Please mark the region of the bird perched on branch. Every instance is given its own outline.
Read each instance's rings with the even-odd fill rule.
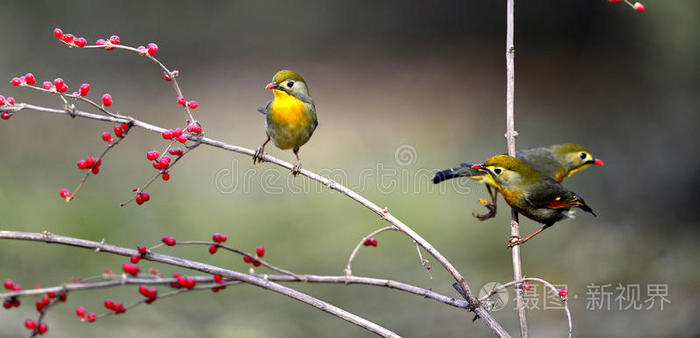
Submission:
[[[516,157],[544,175],[551,178],[560,183],[566,178],[581,170],[586,168],[591,165],[603,166],[605,162],[594,157],[590,151],[579,145],[567,143],[554,145],[547,147],[540,147],[516,151]],[[436,184],[446,180],[458,177],[470,177],[483,174],[471,168],[471,164],[466,164],[462,163],[461,167],[444,170],[437,173],[432,181]],[[496,214],[497,191],[492,191],[491,187],[487,184],[487,190],[492,201],[487,202],[482,198],[482,202],[489,211],[485,214],[473,214],[481,221],[494,217]]]
[[[308,142],[318,124],[314,102],[310,95],[306,82],[302,76],[292,70],[281,70],[275,74],[272,80],[265,88],[272,90],[274,98],[268,102],[266,107],[257,110],[266,115],[265,128],[267,139],[262,145],[258,147],[253,157],[254,164],[263,162],[264,147],[271,139],[279,149],[292,149],[297,159],[291,172],[296,176],[301,168],[301,161],[298,153],[301,146]]]
[[[583,199],[567,189],[550,177],[544,175],[521,160],[507,155],[498,155],[491,158],[482,164],[474,164],[469,167],[475,171],[475,175],[471,176],[474,180],[480,181],[500,192],[507,203],[519,213],[544,225],[543,227],[524,239],[512,238],[509,242],[509,248],[526,242],[557,222],[570,215],[570,208],[577,207],[596,216],[592,209],[587,205]]]

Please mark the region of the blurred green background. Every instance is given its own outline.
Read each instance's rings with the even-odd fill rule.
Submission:
[[[291,68],[303,74],[317,103],[320,126],[301,154],[307,169],[331,175],[390,211],[426,238],[454,263],[476,292],[486,283],[512,280],[506,208],[493,220],[478,223],[470,214],[483,211],[477,200],[486,195],[483,187],[467,181],[433,187],[429,180],[435,171],[466,161],[480,161],[505,150],[504,1],[307,1],[183,2],[3,1],[1,79],[33,72],[40,81],[62,76],[73,90],[84,82],[92,83],[91,97],[97,100],[106,91],[114,96],[114,109],[163,127],[182,127],[185,118],[160,70],[145,59],[120,51],[65,49],[50,33],[55,26],[93,42],[117,33],[126,46],[157,42],[161,61],[181,72],[180,80],[186,96],[201,103],[196,113],[209,137],[253,149],[264,141],[263,117],[255,111],[272,96],[263,88],[278,69]],[[646,12],[637,13],[623,3],[558,1],[516,2],[516,123],[518,148],[569,142],[582,144],[607,163],[569,178],[564,184],[584,197],[600,216],[583,215],[560,223],[523,247],[523,273],[568,286],[576,336],[690,336],[700,334],[697,260],[699,252],[695,189],[700,188],[697,130],[700,120],[699,75],[700,2],[646,0]],[[99,135],[112,124],[28,111],[0,124],[0,229],[57,233],[130,247],[157,243],[164,234],[183,240],[206,240],[216,231],[229,235],[230,244],[246,251],[265,244],[268,261],[299,273],[341,275],[349,253],[362,236],[383,225],[379,218],[349,199],[271,165],[254,170],[249,157],[206,147],[197,149],[174,168],[170,182],[153,184],[151,201],[142,206],[117,206],[154,173],[144,154],[165,145],[160,136],[137,129],[105,159],[100,176],[91,178],[74,203],[66,204],[57,195],[61,188],[73,189],[82,176],[74,162],[104,149]],[[366,336],[370,333],[303,304],[251,286],[229,287],[224,293],[198,292],[161,300],[87,326],[73,315],[78,305],[100,312],[105,297],[129,303],[140,298],[135,287],[71,293],[68,303],[51,311],[46,320],[52,337],[193,336],[246,337],[292,336]],[[392,290],[359,286],[289,285],[370,319],[407,337],[491,336],[490,331],[464,311]],[[48,286],[118,268],[125,259],[68,247],[26,242],[0,241],[0,279],[11,278],[25,287]],[[362,249],[352,269],[356,274],[401,280],[457,297],[450,277],[433,260],[432,279],[422,270],[411,242],[397,232],[380,235],[378,248]],[[617,285],[640,284],[642,303],[650,284],[667,284],[669,304],[641,310],[618,310]],[[563,336],[567,326],[562,310],[544,310],[541,294],[538,309],[527,312],[532,336]],[[175,247],[162,252],[247,272],[239,256],[211,255],[203,248]],[[24,336],[23,319],[35,317],[32,297],[18,310],[0,311],[0,337]],[[22,101],[60,108],[57,98],[4,84],[0,93]],[[603,309],[590,310],[589,286],[608,284],[614,293]],[[518,333],[512,297],[507,307],[493,314],[513,335]],[[291,162],[293,153],[268,147],[269,153]],[[521,233],[528,234],[540,226],[524,219]],[[173,268],[142,262],[171,274]]]

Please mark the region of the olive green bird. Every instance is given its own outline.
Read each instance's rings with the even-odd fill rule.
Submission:
[[[253,157],[253,164],[263,163],[264,146],[272,139],[276,147],[283,150],[292,149],[297,161],[292,168],[292,172],[295,176],[299,173],[302,164],[299,155],[299,148],[309,141],[318,124],[314,101],[310,94],[306,82],[302,76],[292,70],[281,70],[275,74],[272,80],[265,88],[273,91],[273,99],[268,102],[265,108],[258,109],[262,114],[266,115],[265,128],[267,139],[262,145],[258,147]]]
[[[547,147],[540,147],[516,151],[516,157],[545,176],[549,177],[560,183],[566,178],[592,165],[604,166],[604,162],[594,157],[590,151],[579,145],[567,143],[554,145]],[[446,180],[458,177],[473,177],[485,174],[471,168],[471,164],[462,163],[461,167],[444,170],[437,173],[432,181],[436,184]],[[482,199],[482,203],[490,211],[485,214],[477,215],[473,215],[482,221],[496,216],[496,205],[498,192],[487,185],[487,190],[492,201],[488,202]]]
[[[565,188],[551,177],[544,175],[521,160],[507,155],[496,155],[482,164],[474,164],[469,167],[475,170],[479,175],[470,176],[475,180],[481,181],[499,192],[510,206],[519,213],[544,225],[543,227],[524,239],[516,238],[511,238],[508,247],[525,243],[560,220],[571,216],[570,208],[577,207],[596,216],[592,209],[587,205],[583,199]]]

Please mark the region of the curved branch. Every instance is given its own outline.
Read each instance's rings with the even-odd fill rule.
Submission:
[[[306,169],[300,169],[300,174],[324,185],[331,189],[339,192],[354,200],[378,215],[383,219],[396,227],[399,231],[404,233],[434,257],[452,276],[463,290],[465,298],[472,306],[473,311],[485,322],[488,327],[501,337],[510,337],[506,330],[481,306],[463,277],[451,263],[435,248],[426,240],[397,218],[389,213],[387,209],[381,208],[356,192],[330,179],[326,178]],[[14,106],[3,107],[2,110],[18,111],[28,109],[45,112],[87,118],[101,121],[119,123],[127,123],[131,122],[133,126],[143,128],[153,132],[162,133],[166,129],[138,120],[128,120],[109,116],[99,115],[77,110],[68,111],[64,109],[55,109],[23,103],[19,103]],[[204,137],[199,142],[210,146],[250,156],[254,156],[254,151],[247,148],[228,144],[220,141]],[[294,165],[264,153],[263,160],[291,170]]]
[[[397,334],[375,323],[316,298],[273,282],[256,275],[251,275],[221,268],[207,264],[188,260],[176,257],[153,253],[150,253],[143,258],[148,260],[222,276],[229,279],[237,280],[287,296],[305,303],[372,332],[385,337],[398,337]],[[99,252],[105,252],[129,257],[138,254],[137,250],[120,247],[104,243],[85,240],[57,235],[46,232],[42,234],[35,233],[8,231],[0,231],[0,239],[11,239],[63,244],[71,246],[93,249]]]

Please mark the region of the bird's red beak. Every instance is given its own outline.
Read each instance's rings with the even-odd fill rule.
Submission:
[[[275,89],[277,88],[277,84],[274,82],[272,82],[268,84],[265,88],[266,89]]]
[[[596,158],[593,162],[593,164],[600,166],[603,166],[604,164],[605,163],[601,160]]]
[[[470,167],[473,169],[484,169],[484,167],[478,164],[474,164]]]

